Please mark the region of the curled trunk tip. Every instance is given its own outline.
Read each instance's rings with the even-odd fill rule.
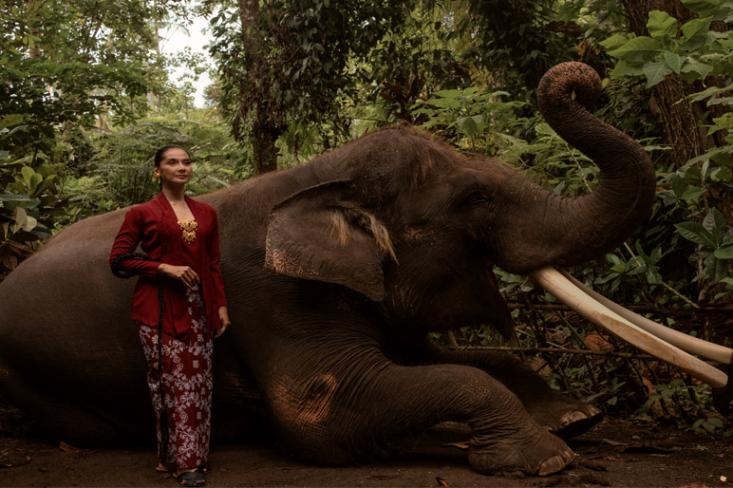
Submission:
[[[547,118],[547,111],[559,105],[567,106],[573,98],[584,107],[589,108],[600,95],[602,86],[600,77],[592,67],[580,62],[565,62],[553,67],[545,73],[538,86],[538,101],[541,112]]]

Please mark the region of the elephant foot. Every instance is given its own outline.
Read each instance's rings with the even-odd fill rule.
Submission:
[[[494,442],[487,446],[478,448],[474,446],[481,442],[480,438],[473,439],[469,459],[470,464],[476,471],[486,474],[496,474],[520,472],[530,475],[546,476],[562,470],[575,459],[576,455],[561,439],[543,430],[538,426],[533,426],[526,432]]]
[[[595,406],[557,394],[557,397],[543,401],[537,401],[533,408],[528,408],[533,419],[552,433],[564,439],[569,439],[585,433],[602,420],[604,414]]]

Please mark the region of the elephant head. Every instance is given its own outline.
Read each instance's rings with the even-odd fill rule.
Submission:
[[[636,141],[593,116],[586,108],[598,95],[601,85],[597,73],[585,64],[570,62],[553,67],[542,79],[538,91],[540,112],[558,134],[593,160],[600,169],[600,184],[591,193],[571,199],[545,190],[498,160],[460,154],[431,136],[409,128],[395,128],[371,134],[341,149],[342,154],[325,156],[317,161],[323,182],[292,195],[273,208],[268,229],[266,247],[266,267],[283,274],[344,285],[381,304],[384,315],[402,327],[432,330],[491,322],[507,336],[512,324],[490,267],[496,265],[514,273],[531,273],[542,285],[555,289],[559,286],[545,275],[560,276],[548,266],[570,266],[595,258],[619,245],[648,215],[655,197],[655,173],[649,157]],[[610,323],[630,321],[610,310],[611,318],[597,319],[598,310],[579,310],[595,322],[636,345],[711,382],[710,370],[705,364],[654,337],[661,332],[639,332],[639,319],[615,329]],[[728,379],[715,372],[711,383],[721,387]],[[731,351],[725,347],[716,355],[731,363]],[[678,345],[690,351],[689,337],[683,334]],[[577,284],[568,296],[588,296]],[[557,292],[563,301],[574,301]],[[602,304],[604,317],[610,311]]]

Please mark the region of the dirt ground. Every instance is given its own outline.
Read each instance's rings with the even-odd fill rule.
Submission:
[[[694,487],[733,486],[733,438],[701,435],[668,427],[659,428],[636,424],[618,419],[607,419],[587,433],[569,443],[580,456],[569,468],[559,474],[547,477],[485,476],[473,472],[468,465],[461,445],[419,443],[406,454],[388,462],[350,467],[315,467],[293,461],[273,448],[250,445],[214,445],[210,458],[209,486],[269,486],[292,487],[308,486],[413,487],[505,487],[595,486],[654,487]],[[153,470],[155,458],[150,448],[86,450],[32,438],[3,435],[0,439],[0,486],[177,486],[174,480]]]

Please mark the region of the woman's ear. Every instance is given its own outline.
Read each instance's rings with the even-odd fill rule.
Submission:
[[[387,229],[374,215],[365,210],[355,201],[348,181],[333,181],[308,188],[289,197],[275,206],[271,212],[267,231],[265,267],[281,274],[343,285],[360,293],[375,301],[380,301],[385,297],[382,263],[386,256],[395,257]]]

